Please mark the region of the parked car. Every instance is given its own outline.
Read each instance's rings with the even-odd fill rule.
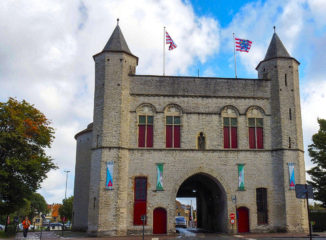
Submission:
[[[3,231],[4,231],[5,227],[5,226],[0,224],[0,230]]]
[[[63,224],[58,222],[54,223],[51,223],[47,225],[47,230],[62,230]]]
[[[187,223],[185,217],[181,216],[177,216],[176,218],[175,216],[175,227],[178,227],[187,228]]]

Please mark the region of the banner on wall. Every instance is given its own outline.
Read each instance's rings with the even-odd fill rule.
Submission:
[[[113,172],[114,162],[112,161],[108,162],[107,161],[107,166],[106,187],[107,189],[112,190],[113,188]]]
[[[245,189],[244,180],[244,164],[238,164],[238,174],[239,180],[238,180],[239,182],[238,185],[239,183],[238,188],[239,190],[243,190]]]
[[[158,163],[156,164],[157,172],[157,181],[156,190],[163,190],[163,163]]]
[[[296,164],[292,163],[288,163],[289,173],[289,188],[293,190],[294,188],[295,190],[295,180],[294,165]]]

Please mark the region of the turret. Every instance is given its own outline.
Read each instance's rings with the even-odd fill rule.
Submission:
[[[123,149],[127,147],[129,143],[129,105],[130,99],[129,88],[129,75],[135,74],[138,58],[132,54],[125,40],[121,30],[118,24],[119,19],[117,25],[103,50],[99,53],[93,56],[95,63],[95,85],[94,104],[93,127],[92,145],[91,170],[89,194],[88,225],[88,230],[89,234],[99,234],[103,232],[107,234],[126,234],[120,232],[126,224],[126,218],[127,200],[126,191],[118,196],[118,188],[127,189],[127,183],[128,167],[126,158],[121,157]],[[117,183],[113,187],[114,191],[107,190],[105,187],[106,181],[106,168],[109,161],[114,165],[113,172],[113,183]],[[106,203],[118,203],[118,206]],[[118,214],[116,209],[120,209],[121,213]],[[126,200],[117,200],[121,197]]]
[[[120,137],[122,137],[118,126],[120,126],[121,118],[121,110],[122,102],[127,99],[123,99],[123,93],[127,93],[126,98],[129,94],[129,80],[128,76],[135,73],[138,62],[138,58],[132,54],[126,42],[119,25],[119,19],[117,25],[103,50],[99,53],[93,56],[95,63],[95,84],[94,107],[93,148],[104,146],[116,147],[119,146],[121,141]],[[102,122],[103,118],[105,122]],[[105,119],[103,116],[105,114]]]
[[[271,79],[271,109],[272,119],[271,123],[272,135],[272,149],[298,149],[303,150],[302,133],[302,128],[300,106],[299,79],[298,70],[299,62],[288,53],[282,42],[276,33],[274,33],[266,54],[264,60],[259,63],[256,69],[258,70],[258,78]]]

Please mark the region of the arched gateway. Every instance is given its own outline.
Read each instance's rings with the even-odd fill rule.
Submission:
[[[196,173],[185,180],[181,185],[178,190],[176,197],[178,198],[185,197],[189,197],[196,198],[197,206],[197,227],[208,231],[217,232],[227,232],[227,199],[225,191],[223,187],[219,181],[215,178],[208,174],[204,173]]]

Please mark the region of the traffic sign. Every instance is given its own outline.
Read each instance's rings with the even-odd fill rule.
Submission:
[[[296,184],[295,187],[296,197],[301,199],[305,199],[306,197],[306,193],[308,193],[308,197],[309,199],[313,199],[313,190],[311,185],[301,184]]]
[[[235,224],[235,219],[230,219],[230,223],[233,224]]]
[[[234,213],[230,213],[230,219],[235,219],[235,214]]]

